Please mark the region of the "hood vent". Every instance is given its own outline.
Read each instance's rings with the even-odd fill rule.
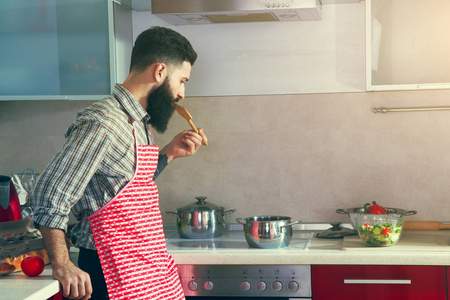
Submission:
[[[181,0],[152,0],[152,14],[157,16],[174,25],[196,25],[246,22],[269,22],[304,21],[321,20],[322,16],[322,5],[320,0],[266,0]]]

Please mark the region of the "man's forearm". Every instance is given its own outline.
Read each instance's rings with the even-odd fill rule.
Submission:
[[[40,226],[40,228],[49,257],[53,268],[59,265],[63,265],[72,262],[70,261],[69,252],[66,244],[65,235],[63,230]]]
[[[61,283],[63,290],[63,296],[72,299],[78,299],[85,300],[89,299],[92,293],[92,284],[89,275],[74,265],[70,260],[69,253],[65,239],[65,234],[63,230],[40,226],[40,230],[42,234],[47,251],[51,262],[53,273],[53,277]]]

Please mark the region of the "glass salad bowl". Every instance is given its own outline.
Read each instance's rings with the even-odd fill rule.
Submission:
[[[404,218],[400,217],[381,215],[371,215],[369,214],[363,217],[359,217],[355,218],[357,232],[362,242],[367,246],[384,247],[395,245],[399,240],[401,236],[403,228],[404,222]]]

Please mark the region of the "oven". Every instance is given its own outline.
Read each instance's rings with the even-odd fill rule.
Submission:
[[[247,264],[234,264],[232,260],[226,264],[189,264],[177,264],[179,275],[183,289],[188,300],[229,299],[273,299],[286,300],[301,299],[306,300],[312,298],[311,283],[311,266],[298,264],[273,264],[273,262],[265,264],[264,262]],[[250,248],[245,239],[243,228],[242,224],[227,224],[227,228],[222,237],[211,239],[182,239],[176,231],[166,235],[167,250],[176,254],[182,251],[203,250],[204,255],[209,255],[209,249],[212,256],[218,249],[222,253],[226,252],[232,258],[233,252],[240,253],[247,250],[249,255],[268,250]],[[310,231],[297,230],[294,226],[294,233],[289,247],[279,249],[279,255],[292,251],[297,251],[291,253],[298,253],[307,249],[307,245],[311,242],[314,233]]]

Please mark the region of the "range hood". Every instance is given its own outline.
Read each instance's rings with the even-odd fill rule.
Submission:
[[[269,22],[302,21],[321,20],[322,16],[322,5],[321,0],[217,0],[152,0],[152,14],[157,16],[174,25],[196,25],[222,23],[253,22]]]

